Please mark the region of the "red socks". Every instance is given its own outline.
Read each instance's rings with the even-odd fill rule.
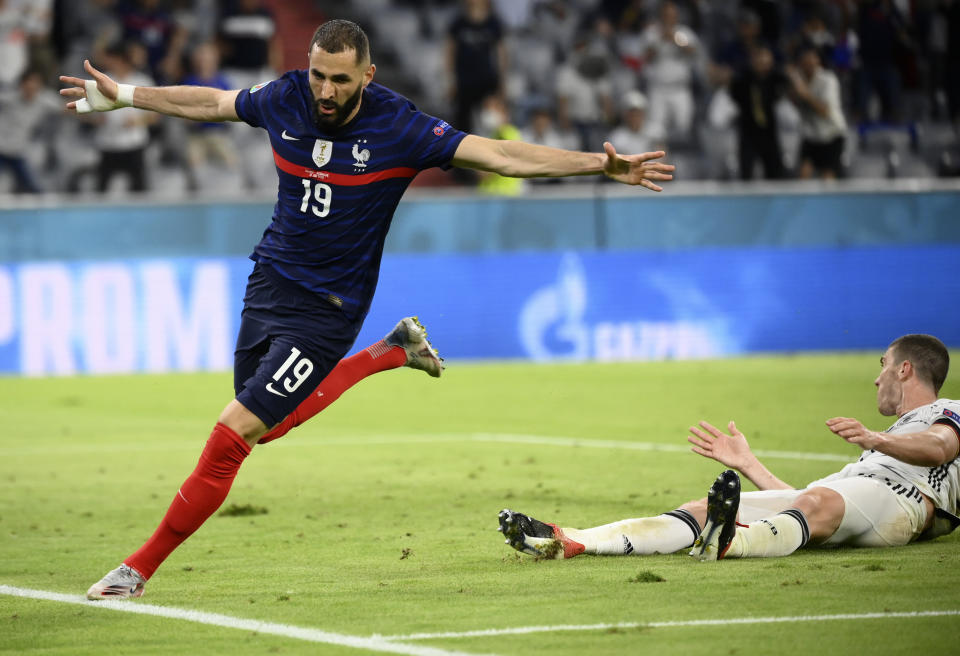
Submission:
[[[240,467],[252,449],[239,435],[225,425],[218,423],[212,431],[195,469],[182,485],[153,536],[138,550],[123,562],[148,579],[168,556],[218,509],[225,499]],[[408,359],[403,347],[387,345],[382,339],[358,354],[340,361],[314,392],[289,417],[258,441],[263,444],[285,435],[290,429],[303,423],[330,405],[348,389],[364,378],[378,372],[403,366]]]
[[[353,356],[341,360],[320,384],[313,394],[305,400],[279,424],[260,439],[258,443],[263,444],[283,436],[293,428],[302,424],[323,410],[335,401],[348,389],[366,377],[385,370],[401,367],[408,361],[405,350],[399,346],[389,346],[382,340]]]
[[[162,562],[186,539],[202,525],[205,520],[217,510],[226,497],[238,470],[251,448],[239,435],[225,425],[218,423],[212,431],[195,469],[182,485],[158,528],[150,539],[138,550],[123,562],[139,572],[145,579],[149,579]]]

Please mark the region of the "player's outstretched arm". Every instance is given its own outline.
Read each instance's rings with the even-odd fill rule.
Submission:
[[[927,430],[904,434],[892,434],[868,430],[860,421],[853,418],[835,417],[825,421],[831,431],[845,440],[866,450],[872,449],[893,457],[907,464],[929,467],[938,467],[955,459],[960,451],[960,434],[950,425],[938,423],[930,426]]]
[[[80,113],[110,111],[118,108],[131,106],[168,115],[201,121],[238,121],[234,103],[238,92],[198,86],[136,87],[132,85],[118,84],[111,78],[91,65],[86,59],[83,66],[92,79],[85,79],[68,76],[60,76],[60,82],[74,86],[60,90],[61,95],[72,100],[66,104],[67,109]]]
[[[781,489],[793,489],[792,487],[775,476],[762,464],[752,452],[744,435],[737,429],[734,421],[730,421],[728,425],[729,435],[706,421],[700,421],[698,426],[689,427],[691,435],[686,439],[693,445],[692,452],[717,461],[726,466],[737,470],[746,477],[760,490]]]
[[[662,151],[631,155],[619,155],[611,143],[604,143],[604,153],[590,153],[570,151],[517,141],[489,139],[469,134],[461,142],[453,158],[454,166],[493,172],[509,177],[560,177],[602,174],[621,183],[643,186],[654,191],[663,191],[657,182],[672,180],[673,165],[657,161],[666,154]]]

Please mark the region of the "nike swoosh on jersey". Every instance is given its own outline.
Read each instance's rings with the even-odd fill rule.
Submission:
[[[266,385],[266,390],[276,395],[283,397],[287,397],[287,395],[274,389],[271,382]]]
[[[299,140],[299,138],[288,135],[287,131],[283,130],[281,135],[282,139],[287,140]]]

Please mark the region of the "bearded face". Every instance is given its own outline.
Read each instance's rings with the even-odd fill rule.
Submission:
[[[357,84],[355,91],[341,103],[333,99],[325,99],[314,97],[314,119],[319,128],[328,130],[342,126],[352,117],[359,104],[364,88],[362,84]]]
[[[315,45],[310,51],[309,62],[309,80],[314,102],[314,119],[318,127],[325,130],[335,129],[352,120],[359,108],[363,90],[373,77],[376,67],[364,61],[357,62],[355,50],[348,49],[335,53],[328,52]]]

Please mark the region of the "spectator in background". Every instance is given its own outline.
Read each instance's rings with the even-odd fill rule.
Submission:
[[[813,47],[808,47],[800,51],[797,61],[798,68],[787,70],[793,86],[792,95],[801,114],[801,141],[799,178],[811,178],[815,174],[824,179],[839,178],[846,131],[846,124],[841,103],[840,86],[836,75],[823,67],[817,50]]]
[[[659,21],[647,27],[643,36],[645,64],[643,71],[650,100],[649,119],[655,130],[666,135],[668,140],[689,141],[695,112],[693,86],[697,65],[697,57],[700,47],[699,39],[691,29],[678,23],[677,8],[673,1],[667,0],[660,6]]]
[[[737,107],[738,157],[741,179],[752,180],[754,164],[759,159],[763,167],[765,179],[779,179],[784,177],[784,166],[779,140],[775,104],[782,96],[787,87],[787,80],[784,74],[775,68],[773,54],[769,48],[760,46],[752,51],[750,68],[734,78],[730,87],[730,95]]]
[[[725,42],[717,49],[714,63],[719,67],[723,67],[727,80],[731,79],[733,75],[741,73],[749,68],[751,54],[754,49],[762,45],[761,28],[760,18],[753,12],[749,10],[741,10],[737,16],[736,35],[734,39]]]
[[[623,99],[622,104],[623,122],[610,133],[608,139],[618,151],[642,153],[656,150],[654,145],[659,142],[660,137],[651,132],[646,123],[647,98],[642,92],[634,90],[627,93]]]
[[[0,63],[0,88],[15,88],[23,72],[27,69],[29,58],[27,32],[27,14],[21,3],[15,0],[0,0]]]
[[[606,7],[607,17],[615,29],[614,40],[617,54],[622,65],[638,76],[644,63],[644,41],[643,34],[648,22],[647,13],[643,0],[634,0],[622,6]]]
[[[782,11],[786,3],[781,0],[740,0],[740,9],[751,12],[760,19],[760,37],[763,43],[767,44],[775,55],[779,52],[775,49],[780,45],[781,34]]]
[[[248,89],[257,84],[277,78],[283,67],[279,36],[273,13],[259,0],[227,0],[225,9],[221,16],[218,40],[222,57],[222,71],[228,80],[231,89]],[[244,186],[253,189],[272,184],[268,173],[273,167],[268,135],[264,131],[247,129],[240,123],[232,123],[228,126],[236,150],[245,154],[239,160]]]
[[[891,0],[860,0],[858,7],[857,24],[860,64],[857,106],[860,121],[874,121],[870,105],[875,94],[879,99],[881,111],[879,119],[885,122],[892,122],[899,119],[898,97],[900,88],[900,76],[897,66],[897,55],[909,41],[903,18]]]
[[[222,14],[220,20],[219,38],[223,72],[230,81],[232,89],[244,89],[275,78],[283,67],[279,38],[272,12],[259,0],[234,0],[227,3],[227,8]]]
[[[822,64],[827,65],[833,61],[833,55],[836,44],[836,38],[827,28],[822,14],[818,7],[814,7],[807,12],[802,21],[799,32],[791,38],[789,53],[795,60],[805,50],[811,48],[816,50]]]
[[[452,86],[451,97],[454,102],[454,125],[457,129],[469,132],[473,130],[473,114],[490,95],[504,95],[504,75],[507,68],[506,51],[504,44],[504,27],[492,10],[490,0],[463,0],[462,8],[451,24],[448,32],[446,52],[446,64]]]
[[[25,16],[25,26],[28,44],[29,67],[39,72],[43,79],[53,79],[56,75],[58,64],[51,39],[53,20],[53,0],[22,0]]]
[[[733,39],[726,36],[718,37],[719,46],[714,49],[715,57],[708,67],[706,76],[708,100],[703,122],[699,129],[703,164],[711,176],[723,179],[732,179],[738,175],[738,153],[735,123],[739,110],[731,95],[731,83],[735,76],[743,75],[749,70],[751,53],[757,48],[764,45],[761,33],[761,21],[756,13],[748,9],[741,8],[732,16],[735,26]]]
[[[613,96],[612,63],[605,44],[591,38],[590,34],[582,32],[576,38],[573,51],[567,61],[558,68],[556,83],[557,117],[562,129],[576,131],[580,140],[579,149],[590,150],[596,149],[596,143],[614,118]]]
[[[208,163],[218,164],[231,170],[236,169],[237,153],[229,132],[229,126],[221,122],[209,122],[205,123],[190,123],[188,127],[187,160],[188,186],[194,191],[203,187],[204,176],[200,175],[201,168]],[[191,54],[192,72],[183,79],[183,85],[201,86],[227,90],[232,88],[227,78],[219,70],[219,53],[215,44],[208,42],[196,46]]]
[[[48,119],[62,112],[58,95],[44,87],[42,74],[37,69],[27,69],[20,77],[18,88],[0,92],[0,171],[7,169],[13,174],[15,183],[14,192],[38,193],[44,190],[32,172],[29,160],[31,149],[46,149],[45,139],[37,139],[38,127],[49,127]],[[44,136],[50,137],[49,129]]]
[[[150,140],[148,126],[156,122],[156,114],[149,112],[144,112],[131,108],[123,108],[114,111],[95,114],[98,124],[95,139],[100,155],[97,173],[97,188],[101,193],[107,191],[113,178],[119,175],[128,177],[130,191],[142,192],[147,190],[145,152]],[[117,83],[151,87],[154,83],[150,77],[134,68],[125,45],[113,45],[105,50],[103,57],[104,69]]]
[[[180,66],[187,34],[174,21],[172,16],[163,6],[160,0],[121,0],[116,9],[122,29],[122,40],[127,43],[138,43],[146,49],[150,75],[161,83],[170,83],[181,78]]]

